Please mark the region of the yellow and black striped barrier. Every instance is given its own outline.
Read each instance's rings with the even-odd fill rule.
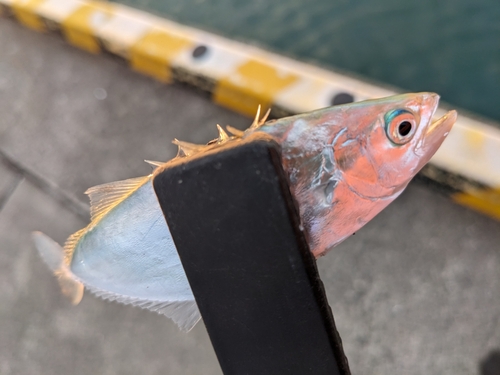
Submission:
[[[271,107],[271,116],[278,117],[312,110],[330,105],[391,95],[396,92],[348,76],[316,67],[277,55],[255,47],[232,41],[209,33],[185,26],[121,5],[100,1],[78,0],[0,0],[0,13],[8,17],[14,17],[23,25],[40,32],[59,32],[68,43],[91,53],[105,51],[125,59],[132,69],[153,77],[163,82],[181,82],[208,93],[214,102],[252,117],[259,103],[263,106],[264,111]],[[436,186],[449,195],[457,202],[500,220],[500,130],[480,120],[460,114],[456,125],[430,163],[420,172],[419,177]]]

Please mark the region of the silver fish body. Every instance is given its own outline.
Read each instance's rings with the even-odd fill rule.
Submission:
[[[270,135],[282,146],[282,165],[289,178],[291,192],[298,203],[301,221],[312,252],[317,257],[323,255],[365,224],[397,197],[416,173],[431,157],[445,138],[456,118],[454,110],[435,122],[431,121],[440,97],[431,93],[403,95],[333,107],[265,123],[257,117],[251,127],[244,132],[229,128],[235,135],[229,136],[219,126],[219,138],[204,146],[175,141],[179,148],[178,158],[187,158],[229,142],[237,142],[256,132],[264,132]],[[152,182],[156,174],[176,162],[177,158],[170,162],[153,164],[160,167],[150,176],[102,185],[89,189],[91,204],[91,224],[69,237],[63,249],[44,234],[37,232],[33,235],[37,249],[58,278],[64,293],[76,304],[82,298],[84,286],[95,294],[104,298],[153,310],[172,318],[182,329],[190,329],[201,318],[169,230],[153,190]]]
[[[171,235],[153,189],[152,176],[93,187],[89,192],[92,201],[94,194],[99,194],[103,191],[129,190],[133,187],[126,199],[122,201],[103,214],[98,212],[92,214],[93,222],[81,233],[77,232],[74,237],[70,237],[64,248],[72,248],[72,254],[66,253],[66,260],[62,257],[52,265],[47,262],[59,278],[64,293],[76,304],[81,300],[84,286],[94,294],[102,298],[127,304],[131,304],[163,314],[171,318],[184,330],[188,330],[194,326],[200,317],[195,301]],[[33,235],[37,247],[43,258],[47,260],[47,252],[63,254],[63,249],[42,233],[36,231]],[[72,281],[76,284],[66,289]],[[91,224],[97,221],[96,225]]]

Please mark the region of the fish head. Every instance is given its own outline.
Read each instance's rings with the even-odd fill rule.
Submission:
[[[342,111],[346,126],[338,134],[333,141],[334,156],[343,180],[355,194],[371,199],[390,197],[400,193],[414,176],[430,159],[442,143],[454,124],[457,115],[455,111],[450,111],[439,119],[433,121],[433,116],[438,106],[439,96],[433,93],[414,93],[367,101],[349,105]]]
[[[456,112],[452,110],[438,120],[432,120],[440,101],[437,94],[424,92],[406,94],[330,107],[265,123],[257,129],[271,135],[281,146],[283,168],[287,174],[291,191],[298,205],[302,225],[312,252],[316,257],[322,256],[362,227],[398,197],[414,176],[433,156],[451,129],[456,119]]]

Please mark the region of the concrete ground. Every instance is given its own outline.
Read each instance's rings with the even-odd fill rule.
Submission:
[[[148,174],[151,169],[142,159],[169,160],[177,150],[170,142],[174,137],[191,142],[206,142],[216,136],[215,123],[246,127],[250,120],[213,104],[206,98],[186,88],[163,85],[130,71],[124,64],[108,57],[90,55],[67,45],[56,36],[36,34],[7,19],[0,20],[0,374],[221,374],[203,323],[187,334],[181,333],[168,318],[137,308],[110,303],[86,294],[80,306],[72,307],[61,295],[56,281],[37,255],[30,240],[30,231],[41,230],[60,242],[88,222],[88,203],[82,191],[96,184]],[[500,224],[460,206],[413,182],[400,198],[370,223],[318,263],[353,374],[500,374]]]

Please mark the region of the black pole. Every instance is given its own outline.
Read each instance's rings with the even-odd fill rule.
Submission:
[[[266,136],[255,136],[247,141],[235,142],[199,157],[180,162],[164,170],[154,179],[154,187],[215,351],[224,374],[270,374],[274,375],[287,374],[333,374],[348,375],[350,372],[316,266],[300,228],[297,210],[289,190],[285,174],[281,166],[279,145]]]

